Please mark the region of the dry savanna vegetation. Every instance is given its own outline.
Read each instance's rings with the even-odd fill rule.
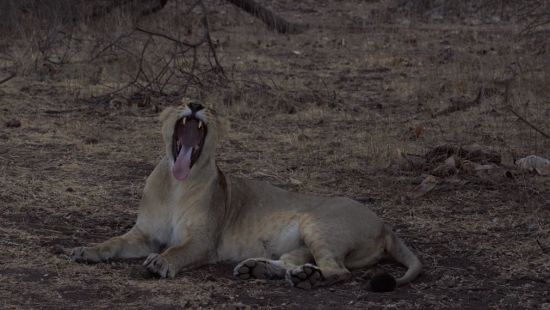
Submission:
[[[2,0],[0,8],[0,309],[114,308],[118,309],[213,308],[246,309],[550,309],[550,178],[545,167],[524,170],[516,161],[530,155],[550,158],[550,6],[548,1],[368,0],[317,1],[127,0],[77,1]],[[352,281],[309,291],[290,288],[284,281],[239,281],[231,276],[232,264],[219,264],[185,271],[169,281],[149,276],[138,260],[122,260],[98,264],[74,264],[67,256],[72,247],[101,241],[127,231],[133,224],[144,181],[163,154],[157,113],[167,106],[178,104],[182,98],[199,98],[216,107],[231,123],[231,130],[220,145],[217,162],[225,173],[267,181],[293,191],[353,197],[370,205],[414,250],[426,265],[423,275],[410,285],[385,294],[367,291],[367,270],[354,270]],[[396,276],[405,270],[389,261],[381,267]]]

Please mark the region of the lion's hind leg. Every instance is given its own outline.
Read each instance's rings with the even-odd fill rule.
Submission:
[[[306,264],[293,269],[287,272],[287,280],[294,286],[307,289],[320,286],[324,286],[347,280],[351,278],[351,272],[345,267],[344,260],[352,245],[344,241],[351,239],[346,235],[330,233],[321,229],[323,223],[317,221],[313,221],[308,218],[302,223],[302,237],[310,252],[316,265]]]
[[[244,280],[251,279],[284,279],[288,271],[306,263],[312,260],[313,256],[307,247],[303,246],[282,255],[278,260],[274,260],[263,258],[253,258],[247,259],[238,264],[234,269],[234,276]]]
[[[331,258],[322,258],[315,261],[318,261],[317,266],[309,263],[287,270],[286,279],[291,285],[299,288],[308,289],[315,287],[330,285],[342,281],[348,280],[351,276],[350,271],[341,264],[337,263],[337,261]]]
[[[284,265],[287,268],[285,278],[291,285],[299,288],[308,289],[319,286],[328,285],[340,281],[347,280],[350,276],[350,272],[345,268],[343,264],[334,259],[331,252],[327,250],[322,250],[327,247],[323,247],[318,243],[310,243],[311,248],[304,246],[281,256],[280,260]],[[312,264],[315,258],[316,265]]]
[[[245,260],[240,263],[235,267],[233,272],[234,276],[239,278],[243,280],[254,279],[279,279],[285,276],[286,270],[280,261],[276,260],[272,260],[263,258],[251,258]]]

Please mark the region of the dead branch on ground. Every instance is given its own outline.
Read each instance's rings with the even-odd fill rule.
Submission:
[[[85,19],[94,18],[101,18],[108,15],[112,12],[117,9],[122,9],[126,10],[131,9],[135,9],[137,12],[136,16],[142,17],[150,15],[157,12],[161,10],[165,7],[169,0],[113,0],[108,2],[102,1],[94,4],[91,14],[85,15]]]
[[[508,108],[508,110],[516,116],[520,120],[539,133],[545,137],[549,139],[550,139],[550,135],[546,133],[534,125],[519,114],[512,109],[513,108]]]
[[[257,18],[267,25],[268,29],[284,34],[293,34],[302,32],[306,27],[302,25],[291,23],[285,20],[285,19],[256,1],[252,0],[225,0],[228,2]],[[103,17],[109,14],[114,10],[118,8],[126,8],[131,6],[137,9],[139,17],[141,17],[150,15],[163,9],[167,4],[169,0],[117,0],[110,2],[96,5],[91,13],[88,17],[94,18]],[[199,0],[192,5],[192,8],[198,4],[204,6],[203,2]]]
[[[267,25],[269,29],[285,34],[293,34],[302,32],[306,26],[290,23],[280,16],[253,0],[227,0],[227,1],[248,13],[259,19]]]
[[[16,76],[16,73],[14,72],[12,73],[7,77],[1,80],[0,79],[0,84],[2,84],[10,80]]]

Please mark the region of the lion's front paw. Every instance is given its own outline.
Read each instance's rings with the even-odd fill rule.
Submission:
[[[317,266],[310,264],[306,264],[287,271],[286,280],[293,286],[304,289],[310,289],[316,286],[323,280],[323,276],[320,270]]]
[[[163,278],[169,277],[174,278],[176,274],[175,268],[168,262],[166,258],[159,254],[154,253],[149,255],[143,264],[149,272],[156,274]]]
[[[98,262],[102,261],[102,258],[97,248],[93,247],[77,247],[71,250],[70,256],[71,260],[77,262]]]

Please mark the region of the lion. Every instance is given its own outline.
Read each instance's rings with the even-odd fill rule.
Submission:
[[[71,259],[78,262],[98,262],[118,258],[132,258],[147,257],[143,264],[150,272],[163,278],[176,276],[182,269],[220,262],[238,262],[232,273],[239,279],[285,279],[293,286],[306,289],[328,285],[351,278],[350,269],[372,266],[385,257],[390,257],[408,268],[405,274],[397,280],[387,274],[371,278],[371,287],[376,277],[381,283],[375,285],[386,291],[410,282],[420,274],[422,265],[416,255],[366,206],[354,200],[341,197],[324,197],[291,192],[263,182],[226,175],[217,166],[215,156],[216,147],[226,127],[225,122],[214,110],[196,101],[176,107],[170,107],[161,113],[162,133],[166,153],[146,181],[135,225],[126,233],[93,246],[73,248]]]

